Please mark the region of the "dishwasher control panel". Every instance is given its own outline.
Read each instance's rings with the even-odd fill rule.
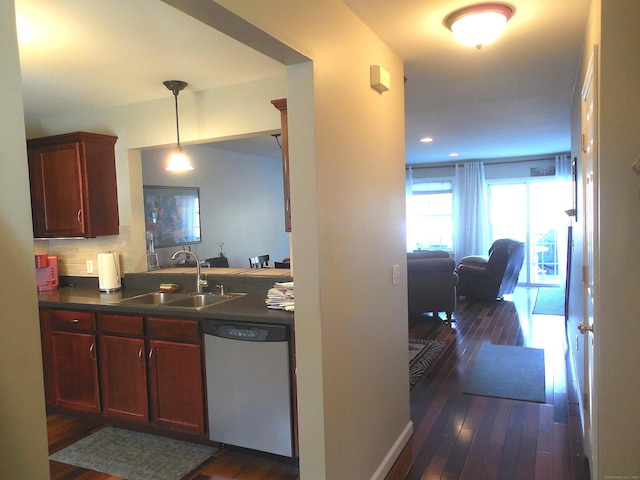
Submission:
[[[237,322],[229,323],[218,320],[204,319],[202,326],[204,335],[211,335],[223,338],[240,340],[245,341],[270,342],[280,342],[288,340],[288,330],[286,326],[280,325],[272,325],[248,323],[244,324]]]
[[[227,338],[239,338],[245,340],[263,341],[267,338],[269,331],[264,329],[254,328],[242,328],[235,326],[221,326],[220,328],[222,331],[222,335]]]

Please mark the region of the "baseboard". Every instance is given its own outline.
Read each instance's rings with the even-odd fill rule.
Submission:
[[[384,480],[402,451],[404,447],[411,437],[413,433],[413,424],[410,420],[406,426],[392,446],[374,474],[371,478],[371,480]]]

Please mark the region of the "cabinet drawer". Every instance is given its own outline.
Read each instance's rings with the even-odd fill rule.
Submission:
[[[46,312],[49,322],[49,326],[52,330],[71,331],[95,331],[95,315],[90,312],[85,312],[65,310],[50,310]]]
[[[101,332],[104,333],[141,336],[144,334],[143,319],[141,316],[129,315],[107,314],[98,314],[98,324]]]
[[[198,320],[171,319],[167,318],[147,317],[147,332],[150,337],[155,338],[176,341],[182,341],[200,343],[200,334]]]

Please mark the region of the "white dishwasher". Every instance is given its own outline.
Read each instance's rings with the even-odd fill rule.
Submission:
[[[293,420],[290,355],[290,329],[284,325],[274,325],[205,319],[202,324],[204,334],[209,427],[209,438],[220,443],[242,447],[289,457],[294,456],[293,439]]]

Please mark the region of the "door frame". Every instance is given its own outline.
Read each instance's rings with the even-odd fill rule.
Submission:
[[[599,293],[598,281],[599,271],[598,205],[599,201],[598,190],[599,186],[598,171],[599,166],[598,157],[598,75],[597,70],[598,52],[595,45],[586,71],[581,94],[582,175],[584,223],[583,228],[583,320],[588,328],[581,331],[583,342],[584,379],[580,396],[585,455],[588,459],[591,475],[598,479],[598,444],[596,440],[598,436],[598,392],[597,383],[598,353],[596,332],[600,317],[598,311],[599,303],[598,299]]]

